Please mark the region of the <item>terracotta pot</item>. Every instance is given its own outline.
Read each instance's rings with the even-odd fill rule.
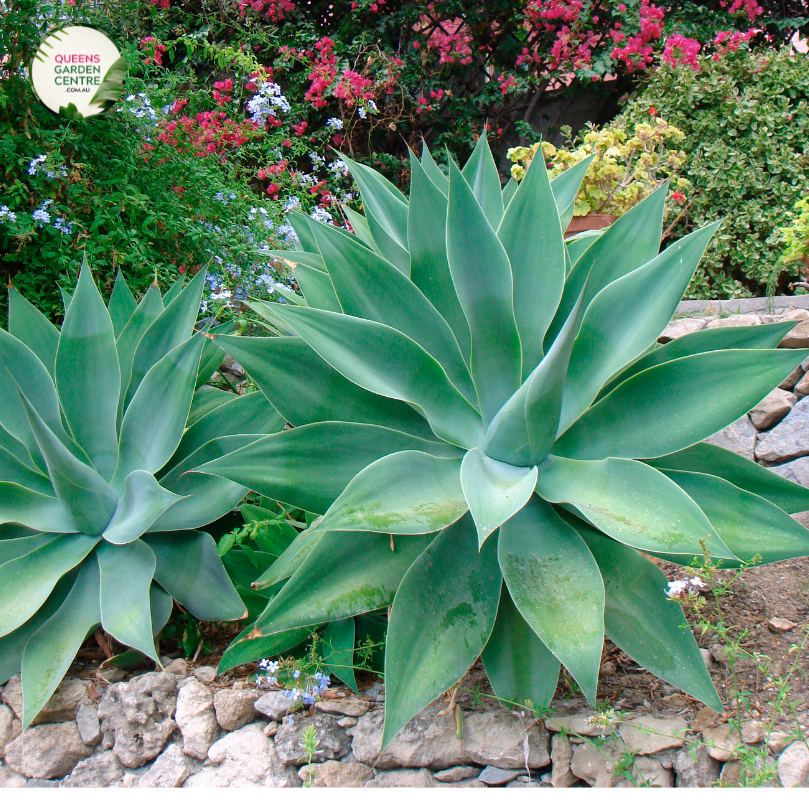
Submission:
[[[589,230],[599,230],[607,227],[611,225],[616,221],[618,217],[612,215],[600,214],[588,214],[584,216],[574,216],[571,221],[564,235],[569,236]]]

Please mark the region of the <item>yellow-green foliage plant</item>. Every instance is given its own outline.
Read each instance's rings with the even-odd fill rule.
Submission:
[[[292,427],[199,468],[318,515],[254,586],[284,585],[244,638],[232,646],[231,664],[261,640],[390,607],[385,656],[386,711],[383,746],[418,712],[461,679],[480,656],[498,698],[545,706],[553,696],[562,663],[594,704],[605,634],[641,666],[719,710],[723,708],[678,602],[666,598],[667,578],[646,554],[687,564],[705,550],[729,567],[757,557],[765,563],[809,554],[809,531],[788,515],[809,508],[809,490],[703,440],[747,413],[808,356],[809,351],[775,349],[790,324],[707,330],[657,345],[717,225],[707,226],[659,252],[667,187],[654,191],[588,245],[569,268],[560,215],[572,205],[586,162],[550,180],[543,160],[534,160],[516,189],[503,189],[488,145],[483,138],[463,170],[451,162],[445,177],[425,149],[420,161],[412,154],[409,198],[368,167],[346,160],[362,193],[364,215],[349,213],[354,233],[298,215],[290,217],[303,249],[289,254],[305,298],[296,305],[253,303],[253,310],[287,332],[285,337],[217,337],[216,342],[244,366]]]

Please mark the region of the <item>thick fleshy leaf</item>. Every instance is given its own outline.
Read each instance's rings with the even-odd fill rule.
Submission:
[[[293,273],[303,294],[308,306],[331,311],[342,311],[341,307],[328,274],[303,264],[298,264]]]
[[[98,538],[79,534],[70,534],[57,537],[47,544],[0,566],[0,592],[4,593],[0,604],[0,638],[23,624],[42,606],[62,576],[80,563],[92,550],[98,542]]]
[[[137,307],[136,301],[123,275],[119,269],[116,276],[109,302],[108,310],[116,338],[120,335]]]
[[[446,175],[437,165],[426,143],[423,140],[422,153],[420,164],[426,174],[434,185],[447,197],[449,189],[449,181]],[[413,204],[412,192],[409,203]]]
[[[195,388],[198,389],[209,381],[225,359],[225,352],[210,338],[205,342],[200,359]],[[204,325],[205,333],[209,336],[217,334],[226,334],[233,330],[234,322],[230,321],[216,326]]]
[[[597,564],[579,534],[559,517],[547,502],[534,498],[500,529],[498,541],[498,558],[505,582],[515,605],[524,619],[558,660],[562,662],[579,685],[590,703],[594,705],[604,637],[604,590]]]
[[[554,197],[543,158],[532,161],[524,177],[520,183],[496,233],[508,255],[512,271],[514,312],[521,343],[523,359],[522,374],[524,379],[536,368],[544,355],[543,344],[545,333],[553,318],[562,295],[565,279],[565,256],[564,239]]]
[[[235,400],[236,394],[207,385],[203,385],[198,387],[194,395],[186,426],[190,427],[203,417],[214,409],[231,400]]]
[[[511,176],[502,190],[502,193],[504,209],[507,210],[508,206],[513,198],[518,188],[518,182]]]
[[[723,541],[736,557],[744,562],[750,562],[756,555],[760,556],[763,564],[809,555],[809,530],[764,498],[737,487],[719,477],[701,473],[664,470],[662,471],[693,499],[718,531]]]
[[[150,589],[156,566],[155,554],[142,540],[137,540],[126,545],[116,546],[103,542],[97,547],[96,552],[100,574],[100,596],[101,618],[104,629],[121,643],[139,651],[157,662],[151,616]]]
[[[32,533],[27,536],[16,538],[4,538],[0,544],[0,565],[4,564],[8,561],[21,557],[47,544],[55,539],[57,535],[46,533]]]
[[[464,456],[460,471],[460,480],[464,496],[475,524],[480,546],[501,525],[508,520],[526,504],[531,497],[537,481],[537,468],[517,467],[496,460],[485,455],[478,448],[473,448]]]
[[[169,306],[174,299],[181,293],[185,285],[186,277],[185,273],[181,272],[163,296],[163,301],[164,307]]]
[[[72,294],[59,285],[57,285],[59,291],[63,306],[64,312],[66,313],[69,307],[72,300]]]
[[[55,493],[50,479],[28,464],[24,463],[19,457],[0,445],[0,482],[15,483],[38,493],[53,497]]]
[[[52,377],[54,373],[55,359],[59,336],[59,331],[38,308],[25,299],[12,285],[8,290],[9,305],[8,318],[10,334],[22,342],[37,355]]]
[[[418,450],[435,456],[460,458],[461,454],[454,446],[437,442],[430,442],[383,427],[337,422],[322,422],[267,436],[242,449],[199,466],[196,471],[229,479],[261,494],[316,514],[324,514],[355,476],[373,462],[392,453],[408,450]],[[329,454],[329,464],[322,463],[326,450]]]
[[[155,580],[176,600],[200,620],[224,621],[237,620],[246,615],[245,608],[226,572],[218,555],[213,538],[209,534],[199,531],[180,531],[148,534],[142,538],[154,553],[156,560]]]
[[[262,393],[257,392],[227,400],[187,429],[170,462],[171,467],[190,455],[210,440],[227,435],[260,434],[270,434],[282,430],[286,422],[269,403]]]
[[[98,473],[107,481],[111,479],[118,461],[117,414],[121,380],[119,364],[112,322],[85,260],[82,267],[73,300],[63,323],[58,344],[55,365],[55,378],[62,410],[73,437],[87,454]]]
[[[253,629],[249,628],[242,633],[242,637],[238,638],[230,645],[221,658],[218,669],[220,674],[238,666],[265,658],[271,658],[291,650],[309,638],[316,627],[301,628],[271,636],[252,636]]]
[[[118,408],[118,421],[119,427],[123,414],[126,394],[132,374],[132,367],[134,356],[139,344],[145,333],[163,311],[164,307],[158,286],[153,284],[148,289],[124,328],[118,336],[116,343],[119,359],[121,378],[121,392]]]
[[[408,218],[408,241],[411,263],[411,280],[433,304],[452,329],[466,363],[470,361],[471,339],[468,324],[454,287],[448,263],[446,242],[447,198],[448,182],[445,177],[446,190],[442,191],[432,183],[411,152],[411,172],[410,203]]]
[[[496,620],[492,634],[481,656],[489,682],[498,698],[508,703],[508,707],[519,710],[523,708],[545,708],[549,706],[555,692],[560,672],[560,663],[526,622],[514,604],[507,587],[503,586]]]
[[[361,532],[326,532],[314,541],[314,550],[308,554],[277,596],[272,600],[256,623],[257,627],[265,636],[297,627],[334,621],[384,608],[390,605],[404,575],[416,559],[433,540],[435,536],[396,537],[392,548],[390,535]]]
[[[98,565],[95,558],[90,558],[81,566],[74,584],[64,601],[55,613],[45,621],[27,643],[22,658],[21,676],[24,701],[22,723],[24,730],[30,725],[58,687],[85,638],[101,619],[99,604],[99,578]]]
[[[344,315],[320,310],[296,308],[274,304],[271,309],[298,333],[322,358],[351,381],[377,394],[409,403],[426,417],[434,433],[446,441],[469,449],[482,435],[480,416],[452,383],[439,363],[414,341],[402,333],[386,325]]]
[[[349,168],[362,196],[366,219],[374,241],[382,255],[403,273],[409,276],[410,261],[407,246],[408,202],[402,193],[379,173],[369,167],[354,161],[344,155],[340,155]]]
[[[374,241],[367,220],[364,216],[343,204],[341,207],[356,236],[368,247],[376,252],[380,252]]]
[[[466,517],[442,531],[411,566],[398,589],[391,609],[385,659],[386,706],[382,750],[386,747],[410,719],[463,677],[485,647],[494,626],[502,581],[494,541],[479,549],[472,517]]]
[[[560,216],[572,206],[589,167],[595,156],[591,155],[558,175],[551,180],[551,186],[556,200],[557,208]],[[568,222],[563,222],[563,227],[567,227]]]
[[[716,558],[733,559],[733,554],[723,543],[715,528],[691,498],[663,474],[638,461],[616,458],[599,461],[578,461],[550,456],[540,468],[536,490],[542,498],[553,503],[567,503],[573,506],[589,521],[605,533],[620,542],[650,553],[700,554],[702,539]]]
[[[719,225],[715,224],[692,233],[677,241],[645,265],[619,278],[602,289],[593,299],[586,311],[573,347],[564,388],[559,429],[562,434],[594,402],[601,388],[610,378],[642,353],[665,329],[684,294],[708,243]]]
[[[148,530],[158,517],[182,497],[162,487],[152,475],[144,470],[135,470],[128,475],[123,485],[123,494],[118,502],[117,507],[109,523],[103,530],[103,538],[114,545],[124,545],[135,540]]]
[[[283,261],[293,272],[300,263],[322,272],[326,271],[322,256],[317,252],[307,252],[303,250],[296,250],[289,249],[285,250],[275,250],[259,251],[263,254],[266,254]],[[307,229],[311,235],[311,229],[307,221]]]
[[[19,673],[21,668],[24,649],[29,640],[36,632],[59,608],[69,594],[78,572],[74,570],[64,576],[58,581],[50,595],[42,606],[32,617],[16,630],[0,638],[0,684],[4,683],[12,676]]]
[[[599,392],[600,399],[622,382],[648,368],[679,358],[706,352],[727,349],[775,349],[783,337],[793,326],[791,321],[758,326],[705,329],[685,335],[662,345],[655,343],[650,351],[640,357],[610,379]]]
[[[298,211],[291,210],[287,214],[288,220],[296,234],[303,250],[309,253],[318,254],[317,244],[312,235],[309,224],[312,220],[306,215]]]
[[[78,529],[69,511],[57,498],[48,496],[15,483],[0,482],[0,523],[18,523],[36,531],[74,533]]]
[[[512,272],[506,252],[457,167],[451,164],[447,227],[447,254],[453,282],[471,331],[471,371],[486,426],[520,384],[522,363],[520,339],[514,314]]]
[[[338,421],[380,425],[426,439],[435,439],[428,422],[406,403],[375,394],[355,384],[334,369],[300,338],[218,337],[219,344],[245,368],[267,398],[289,423],[297,427],[317,422]]]
[[[698,647],[679,603],[666,597],[667,577],[657,566],[632,549],[609,539],[578,519],[573,524],[587,544],[600,569],[606,596],[605,627],[607,636],[633,659],[652,673],[704,702],[718,712],[724,709],[704,664]]]
[[[323,536],[323,532],[311,531],[300,532],[296,537],[272,565],[262,574],[257,579],[252,585],[254,589],[259,590],[266,589],[291,577],[300,567]]]
[[[170,619],[173,609],[173,599],[162,587],[152,582],[150,589],[150,608],[152,627],[155,636],[157,636],[166,625]]]
[[[81,532],[91,535],[99,535],[107,524],[115,511],[117,498],[109,485],[93,467],[83,463],[70,453],[43,421],[23,394],[19,392],[32,430],[47,466],[49,478],[60,501],[70,513],[74,523]]]
[[[679,452],[652,460],[650,464],[661,471],[672,470],[710,474],[724,479],[735,486],[764,498],[786,512],[791,514],[809,510],[809,489],[783,477],[729,450],[708,443],[700,443]]]
[[[158,316],[144,333],[135,350],[132,365],[132,372],[125,398],[124,407],[128,408],[140,386],[151,369],[165,358],[168,354],[191,338],[199,310],[206,274],[200,271]]]
[[[606,230],[604,234],[587,248],[571,271],[567,278],[561,302],[546,337],[546,348],[560,331],[586,283],[587,287],[586,305],[608,284],[652,260],[658,253],[661,237],[667,185],[663,186],[631,209]]]
[[[338,678],[356,693],[359,692],[354,673],[353,665],[355,646],[355,626],[354,617],[332,622],[327,628],[323,636],[322,651],[324,666],[328,673]]]
[[[495,231],[498,227],[503,217],[504,209],[499,173],[486,137],[485,133],[478,141],[472,154],[463,168],[462,173],[490,224]]]
[[[460,479],[461,462],[457,459],[437,457],[421,451],[406,450],[383,457],[370,464],[355,476],[317,524],[318,530],[383,532],[400,535],[418,535],[436,532],[458,520],[468,509]]]
[[[577,234],[573,237],[565,241],[567,256],[567,263],[566,275],[570,272],[586,249],[602,235],[602,231],[588,231],[581,234]]]
[[[170,351],[150,368],[126,410],[121,427],[119,464],[115,476],[115,482],[121,485],[132,470],[141,469],[154,473],[161,469],[172,456],[182,438],[194,393],[196,376],[204,340],[203,334],[196,334]],[[182,302],[180,297],[175,303]]]
[[[451,381],[467,400],[474,405],[477,400],[473,384],[455,336],[447,323],[419,288],[383,258],[350,239],[345,232],[331,226],[316,223],[311,227],[319,245],[343,312],[348,315],[384,324],[406,335],[418,344],[440,364]],[[396,306],[391,306],[391,300],[396,300]]]
[[[673,453],[707,438],[745,414],[791,373],[809,354],[805,350],[732,349],[688,356],[652,367],[628,379],[595,404],[555,442],[553,454],[580,459],[598,459],[610,457],[653,458]]]

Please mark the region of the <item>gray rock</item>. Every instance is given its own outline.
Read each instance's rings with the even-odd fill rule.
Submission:
[[[298,774],[304,784],[317,788],[323,787],[332,788],[361,788],[375,776],[372,768],[358,762],[345,763],[340,761],[327,761],[322,763],[304,766],[299,770]]]
[[[75,722],[63,722],[65,723],[40,725],[31,728],[17,738],[7,746],[5,758],[7,764],[19,773],[30,779],[46,779],[61,778],[70,773],[79,762],[92,754],[93,750],[82,742]]]
[[[29,779],[25,786],[27,788],[59,788],[61,784],[60,780],[40,779]]]
[[[308,762],[301,741],[307,728],[313,725],[317,734],[317,749],[311,760],[314,763],[343,758],[351,751],[351,741],[344,730],[338,725],[335,717],[328,715],[318,715],[314,717],[298,717],[287,719],[279,728],[275,738],[275,749],[282,763],[300,765]]]
[[[209,666],[202,666],[195,669],[193,673],[197,680],[206,685],[213,683],[216,678],[216,669]]]
[[[769,464],[782,464],[799,457],[809,455],[809,397],[805,397],[796,403],[786,418],[782,421],[767,434],[760,437],[755,449],[756,458]]]
[[[688,729],[688,723],[683,719],[675,717],[669,718],[638,717],[632,720],[630,724],[621,724],[619,732],[629,751],[638,755],[650,755],[667,749],[683,747],[684,737]]]
[[[315,709],[321,712],[341,715],[351,717],[358,717],[362,716],[370,710],[373,706],[372,704],[363,700],[354,698],[349,699],[331,700],[326,700],[315,703]]]
[[[565,788],[570,787],[578,781],[571,769],[571,762],[573,754],[572,747],[569,739],[561,734],[556,734],[552,737],[551,746],[551,752],[552,770],[550,776],[550,783],[556,788]]]
[[[719,762],[709,756],[707,750],[701,746],[688,750],[681,750],[674,762],[674,771],[677,775],[677,786],[686,789],[709,789],[719,775]]]
[[[190,677],[179,690],[174,717],[183,737],[183,753],[199,760],[205,760],[209,749],[218,736],[219,729],[214,710],[213,695],[210,689],[201,682]]]
[[[214,696],[214,708],[217,722],[222,729],[226,731],[236,730],[256,720],[258,713],[254,706],[261,693],[256,689],[228,690],[217,691]]]
[[[804,368],[799,367],[788,376],[778,387],[785,390],[793,390],[802,379],[804,376]],[[797,397],[801,399],[801,396]]]
[[[83,742],[90,746],[95,746],[101,741],[102,735],[97,710],[94,706],[86,704],[80,704],[76,714],[76,719],[78,730]]]
[[[0,704],[0,759],[5,753],[5,748],[14,739],[14,715],[9,707]]]
[[[621,778],[615,772],[616,768],[614,762],[620,761],[624,753],[623,747],[614,741],[608,741],[601,747],[597,749],[591,744],[575,744],[571,765],[571,770],[579,779],[583,780],[591,786],[600,788],[614,786]]]
[[[357,718],[353,717],[348,717],[344,716],[336,720],[339,726],[345,729],[355,727],[358,723]]]
[[[809,457],[802,457],[790,462],[776,466],[768,467],[771,471],[796,483],[803,486],[809,486]]]
[[[139,778],[138,788],[176,788],[181,786],[194,771],[196,762],[184,753],[178,744],[170,744],[157,758],[146,773]]]
[[[428,788],[436,786],[436,782],[429,769],[400,769],[396,770],[377,772],[376,776],[365,784],[365,788]]]
[[[756,745],[762,743],[765,738],[765,731],[763,723],[755,720],[751,720],[742,725],[742,731],[741,735],[742,741],[746,744]]]
[[[637,756],[634,761],[633,774],[640,786],[664,788],[670,788],[674,786],[674,778],[670,769],[665,768],[661,762],[656,757],[642,756]]]
[[[456,783],[464,780],[476,778],[481,772],[480,768],[468,766],[458,766],[434,773],[435,779],[441,783]]]
[[[277,721],[282,719],[283,717],[296,711],[299,706],[297,701],[290,697],[285,696],[283,691],[274,691],[263,695],[255,702],[254,707],[257,712],[272,719]]]
[[[27,779],[7,767],[0,765],[0,789],[5,788],[20,788],[25,787],[27,783]]]
[[[557,733],[562,730],[575,735],[594,737],[608,736],[612,735],[615,731],[614,727],[608,726],[605,728],[600,725],[590,724],[587,720],[593,713],[586,713],[567,716],[557,716],[553,719],[545,719],[545,725],[549,731]]]
[[[516,780],[510,782],[506,784],[506,788],[542,788],[546,782],[531,780],[524,781]]]
[[[188,669],[188,664],[183,658],[177,658],[165,666],[165,671],[170,674],[183,678],[187,677]]]
[[[784,787],[789,788],[798,787],[809,788],[809,750],[805,742],[797,741],[788,746],[778,758],[778,777]]]
[[[139,768],[155,758],[161,753],[167,741],[177,726],[173,718],[176,706],[175,677],[164,672],[153,672],[132,678],[128,683],[117,683],[108,688],[99,706],[98,712],[103,736],[103,746],[107,749],[112,748],[126,767]]]
[[[797,400],[796,395],[779,387],[772,391],[755,407],[749,413],[750,419],[757,430],[768,430],[783,419],[791,410]]]
[[[63,786],[69,788],[106,788],[124,777],[124,769],[119,759],[111,749],[96,754],[78,763],[71,773],[63,780]]]
[[[756,444],[757,431],[746,414],[722,430],[709,437],[705,441],[736,453],[750,460],[754,460],[754,451]]]
[[[794,734],[780,731],[773,731],[767,740],[769,751],[776,755],[778,755],[784,751],[795,739]]]
[[[802,398],[809,394],[809,374],[804,374],[794,386],[794,393],[798,398]],[[802,374],[804,369],[801,366]]]
[[[257,786],[276,787],[295,786],[301,783],[295,772],[285,771],[275,751],[273,743],[263,734],[263,723],[254,723],[224,736],[210,748],[208,757],[210,764],[184,781],[183,788],[240,787],[253,787]]]
[[[798,322],[794,328],[786,334],[779,344],[780,348],[804,348],[809,347],[809,322],[805,321]]]
[[[703,318],[678,318],[670,322],[658,339],[659,342],[664,343],[703,329],[707,325],[708,321]]]
[[[761,325],[761,319],[756,315],[750,315],[740,314],[731,316],[724,318],[719,318],[708,323],[706,327],[707,329],[721,328]]]
[[[443,706],[434,703],[421,712],[404,727],[382,753],[381,748],[384,717],[382,711],[373,711],[364,715],[353,730],[353,751],[357,760],[380,769],[392,769],[400,767],[443,769],[463,765],[500,766],[506,769],[519,769],[525,766],[526,725],[518,718],[504,711],[480,713],[472,712],[463,714],[462,739],[458,740],[455,718],[448,715],[437,717]],[[534,770],[550,764],[548,733],[534,724],[527,736],[528,766]]]
[[[709,755],[716,760],[722,762],[735,761],[737,757],[734,751],[742,742],[737,730],[733,730],[729,724],[725,723],[714,728],[710,728],[703,730],[703,735]]]
[[[477,776],[478,780],[490,786],[500,786],[508,783],[514,780],[525,772],[524,770],[507,770],[492,766],[488,766]]]
[[[32,723],[32,725],[56,723],[75,719],[78,706],[81,700],[87,697],[86,684],[80,679],[68,677],[62,681],[57,689]],[[3,689],[2,699],[11,709],[18,719],[22,720],[23,706],[23,698],[21,682],[18,674],[11,678]]]

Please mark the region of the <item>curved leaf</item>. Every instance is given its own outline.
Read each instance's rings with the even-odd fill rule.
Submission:
[[[331,279],[327,273],[302,264],[298,264],[293,272],[308,306],[331,311],[342,311],[341,307],[334,290]]]
[[[457,167],[451,162],[447,225],[447,255],[453,282],[471,331],[471,369],[485,425],[489,423],[501,407],[521,383],[522,358],[520,340],[514,313],[512,272],[506,252]]]
[[[216,408],[228,401],[235,400],[237,395],[228,391],[219,389],[203,383],[195,392],[187,421],[185,426],[190,427],[203,417]]]
[[[53,378],[56,354],[59,337],[59,331],[39,309],[26,300],[14,287],[10,286],[8,290],[9,309],[8,314],[9,332],[37,355]]]
[[[4,538],[0,543],[0,565],[25,555],[49,543],[55,539],[56,535],[48,533],[37,533],[17,538]]]
[[[162,513],[182,497],[163,488],[151,474],[143,470],[135,470],[128,475],[123,485],[123,494],[109,523],[103,530],[104,540],[115,545],[123,545],[131,542],[144,534]]]
[[[388,455],[370,464],[355,476],[317,524],[318,530],[343,531],[365,531],[396,534],[424,534],[436,532],[458,520],[468,509],[460,481],[461,462],[457,459],[436,457],[421,451],[407,450]]]
[[[22,461],[19,457],[0,445],[0,482],[14,483],[43,495],[54,496],[55,492],[49,478]]]
[[[159,634],[169,621],[173,610],[173,598],[161,587],[153,582],[150,588],[150,608],[152,628],[155,636]]]
[[[352,617],[330,623],[324,634],[322,644],[322,653],[325,670],[343,682],[356,693],[360,692],[355,679],[353,664],[355,647],[355,618]]]
[[[345,205],[340,205],[343,212],[355,234],[364,244],[375,252],[380,252],[374,241],[366,218],[357,212]]]
[[[420,164],[426,174],[435,186],[447,197],[449,189],[449,181],[447,177],[435,162],[429,149],[426,142],[423,140],[422,153]],[[410,202],[412,206],[413,198],[411,192]]]
[[[650,553],[701,555],[700,539],[704,541],[716,558],[733,559],[733,554],[722,542],[715,529],[694,501],[665,475],[638,461],[615,458],[599,461],[578,461],[550,456],[540,468],[536,490],[542,498],[553,503],[569,503],[604,533],[620,542]]]
[[[535,497],[524,508],[501,527],[498,542],[498,560],[511,597],[523,618],[557,659],[562,662],[582,689],[589,702],[594,705],[604,637],[604,588],[597,564],[579,534],[559,517],[551,506]]]
[[[3,595],[0,605],[0,637],[12,632],[32,617],[44,603],[61,577],[84,560],[98,542],[98,538],[79,534],[70,534],[57,537],[47,544],[0,566],[0,591]]]
[[[177,601],[185,607],[199,620],[226,621],[237,620],[246,616],[245,608],[227,574],[217,553],[213,539],[209,534],[198,531],[180,531],[163,533],[149,533],[142,538],[156,556],[155,580]]]
[[[0,523],[18,523],[36,531],[61,533],[62,532],[74,533],[78,530],[71,515],[58,498],[48,496],[15,483],[0,482]]]
[[[452,383],[439,363],[415,342],[400,332],[385,325],[337,313],[272,304],[272,311],[297,332],[324,360],[354,383],[375,393],[412,404],[427,418],[434,433],[440,438],[466,448],[471,447],[482,434],[480,416]]]
[[[605,537],[577,519],[573,524],[588,546],[600,569],[606,596],[605,625],[607,636],[633,659],[650,672],[699,699],[717,711],[722,711],[723,707],[679,603],[666,597],[667,577],[657,566],[632,549]]]
[[[307,530],[298,534],[290,544],[276,560],[252,585],[253,589],[260,590],[268,588],[292,576],[300,567],[323,536],[323,532]]]
[[[466,517],[440,533],[409,569],[398,589],[391,609],[387,639],[385,663],[386,703],[382,750],[387,746],[410,719],[463,677],[483,650],[491,634],[496,618],[502,580],[493,541],[479,550],[472,517]]]
[[[490,458],[474,448],[464,455],[460,471],[460,481],[463,493],[474,521],[478,536],[479,545],[483,545],[486,538],[521,509],[531,497],[537,481],[537,468],[516,467]]]
[[[314,547],[256,622],[256,627],[266,636],[290,629],[338,620],[366,613],[389,606],[402,579],[415,560],[433,540],[435,536],[396,537],[392,550],[390,535],[361,532],[326,532],[313,542]]]
[[[61,329],[55,363],[55,379],[62,410],[73,437],[87,454],[98,473],[107,481],[111,480],[118,459],[117,412],[121,381],[119,364],[112,322],[85,260],[82,266],[74,296]]]
[[[518,710],[522,707],[547,708],[554,696],[560,673],[560,663],[525,621],[514,604],[507,587],[503,585],[496,620],[492,634],[481,655],[487,677],[495,693],[499,699],[509,703],[507,707]]]
[[[543,340],[561,299],[565,280],[565,254],[564,239],[554,196],[543,159],[536,159],[531,162],[525,176],[519,184],[496,232],[509,258],[513,279],[513,305],[523,356],[522,375],[524,379],[536,368],[543,357]]]
[[[462,173],[491,226],[495,231],[498,227],[503,217],[504,209],[499,173],[486,137],[484,133],[478,140],[471,156],[463,168]]]
[[[791,373],[809,353],[802,350],[770,350],[732,349],[688,356],[652,367],[630,378],[594,405],[557,440],[553,449],[554,454],[579,459],[598,459],[610,457],[650,458],[672,454],[714,434],[750,410]]]
[[[117,273],[108,306],[108,310],[116,338],[118,337],[126,326],[137,307],[136,301],[120,269]]]
[[[150,588],[155,571],[156,561],[154,553],[142,540],[136,540],[125,545],[116,546],[103,542],[96,549],[100,579],[100,599],[101,619],[104,629],[121,643],[137,650],[158,663],[152,626]]]
[[[220,661],[218,669],[219,673],[223,673],[235,667],[261,659],[275,656],[291,650],[309,638],[316,627],[297,629],[271,636],[250,636],[253,630],[249,628],[242,633],[242,637],[236,639],[224,653]]]
[[[216,341],[245,368],[267,398],[289,423],[297,427],[318,422],[337,421],[379,425],[427,439],[434,438],[428,422],[406,403],[380,396],[354,384],[325,361],[300,338],[218,337]]]
[[[572,206],[589,167],[596,155],[591,155],[562,172],[551,180],[551,185],[556,201],[557,209],[560,216]],[[563,223],[565,228],[570,223]]]
[[[40,626],[27,643],[22,657],[21,676],[24,702],[22,722],[24,730],[30,725],[58,687],[85,638],[100,621],[99,596],[99,572],[95,558],[90,558],[80,568],[76,580],[64,601],[52,616]]]

